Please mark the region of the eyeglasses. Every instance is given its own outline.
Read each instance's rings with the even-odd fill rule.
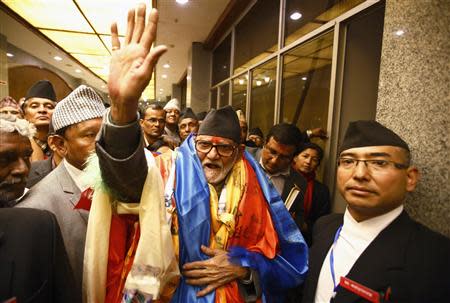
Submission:
[[[231,156],[234,152],[236,148],[236,146],[235,145],[227,144],[214,144],[208,141],[196,141],[195,143],[195,147],[198,152],[204,153],[206,154],[210,152],[213,147],[215,147],[218,154],[223,157],[227,157]]]
[[[356,159],[343,157],[339,158],[337,163],[339,167],[348,170],[353,169],[357,166],[359,162],[363,162],[367,168],[371,172],[386,172],[393,168],[400,169],[407,169],[409,165],[394,162],[392,161],[381,159],[369,159],[371,160],[363,159]]]
[[[165,119],[149,118],[144,120],[146,121],[153,124],[160,123],[158,124],[163,124],[165,123]]]

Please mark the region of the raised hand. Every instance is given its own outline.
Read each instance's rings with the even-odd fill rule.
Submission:
[[[108,83],[109,94],[111,99],[111,117],[114,122],[119,125],[128,123],[136,119],[136,115],[139,98],[151,79],[154,67],[160,56],[168,49],[164,46],[158,46],[150,49],[155,39],[158,19],[158,13],[156,9],[152,9],[146,22],[145,18],[146,14],[146,8],[145,4],[140,4],[136,9],[132,9],[128,12],[127,23],[127,29],[124,44],[122,47],[118,37],[117,23],[111,24],[112,46],[113,51],[110,65],[110,69]]]
[[[204,296],[219,287],[237,279],[242,279],[249,275],[249,269],[234,264],[230,262],[226,251],[218,249],[212,249],[202,245],[201,249],[203,253],[211,257],[210,259],[203,261],[197,261],[184,264],[182,273],[185,278],[187,283],[192,285],[205,286],[202,290],[197,293],[198,297]]]

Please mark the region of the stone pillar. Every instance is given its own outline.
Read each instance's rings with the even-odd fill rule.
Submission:
[[[206,111],[209,106],[209,93],[210,83],[211,61],[211,52],[205,49],[202,43],[193,41],[191,50],[189,55],[187,75],[187,83],[186,106],[192,107],[193,111],[196,112]]]
[[[410,145],[413,156],[413,162],[421,171],[421,179],[415,192],[407,197],[406,208],[412,217],[440,233],[450,236],[450,139],[450,72],[450,2],[443,0],[412,1],[408,0],[386,0],[386,7],[377,109],[376,119],[401,135]]]
[[[7,40],[5,36],[1,34],[0,35],[0,100],[4,97],[9,95],[8,73],[8,62],[6,54],[7,52]]]

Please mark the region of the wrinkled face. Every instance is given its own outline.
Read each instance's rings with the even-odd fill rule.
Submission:
[[[199,124],[198,121],[192,118],[184,118],[179,122],[178,126],[179,130],[179,134],[182,141],[184,141],[191,132],[196,133],[197,133],[199,128]]]
[[[58,146],[61,150],[66,160],[72,165],[79,169],[83,169],[85,167],[85,163],[88,157],[95,149],[95,138],[101,127],[102,119],[100,118],[94,118],[96,119],[87,120],[73,125],[67,128],[64,134],[64,138],[60,137],[62,139]]]
[[[18,118],[22,118],[22,114],[20,110],[18,108],[10,106],[5,106],[1,108],[0,109],[0,114],[7,114],[15,116]]]
[[[263,143],[263,138],[257,135],[251,135],[247,138],[250,140],[254,142],[257,147],[262,147]]]
[[[30,158],[32,151],[30,140],[16,132],[10,133],[0,131],[0,206],[5,203],[19,198],[23,193],[30,168]]]
[[[359,162],[354,168],[343,168],[340,164],[337,171],[337,185],[340,192],[348,204],[348,209],[355,219],[363,220],[377,216],[386,213],[402,204],[404,200],[406,193],[414,190],[419,177],[417,169],[413,167],[405,169],[401,169],[391,165],[380,171],[370,171],[363,162]],[[405,164],[406,160],[406,155],[405,151],[398,147],[388,146],[373,146],[369,147],[354,148],[343,151],[340,156],[346,158],[372,160],[386,160],[401,164]]]
[[[294,156],[296,146],[282,144],[277,142],[272,136],[264,146],[261,153],[261,159],[265,170],[271,174],[275,174],[285,170],[289,167]]]
[[[180,111],[176,109],[169,109],[167,110],[166,111],[166,123],[172,125],[178,125],[178,123],[180,115]]]
[[[40,98],[30,98],[26,103],[24,110],[24,118],[35,125],[37,128],[43,126],[48,126],[51,120],[55,105],[55,102],[48,99]]]
[[[239,154],[238,145],[230,139],[218,137],[209,136],[205,135],[198,135],[195,141],[203,141],[210,142],[215,145],[217,144],[234,146],[234,151],[231,156],[226,157],[219,154],[216,147],[211,148],[211,150],[207,153],[196,151],[199,158],[203,168],[207,182],[213,185],[217,185],[224,181],[228,175],[237,159]]]
[[[299,154],[294,158],[294,166],[296,170],[303,173],[308,174],[316,170],[319,164],[319,158],[317,150],[311,148],[307,148]]]
[[[161,137],[164,131],[166,115],[166,111],[162,110],[148,108],[145,113],[144,119],[141,119],[141,125],[143,130],[147,137],[154,139]]]

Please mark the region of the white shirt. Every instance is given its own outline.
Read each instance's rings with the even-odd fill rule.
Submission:
[[[283,190],[286,178],[290,175],[290,169],[289,165],[288,168],[284,170],[274,174],[270,174],[265,168],[262,161],[262,155],[259,162],[259,163],[264,170],[269,180],[271,180],[279,194],[282,195]]]
[[[339,285],[340,277],[347,275],[356,261],[373,240],[377,237],[378,234],[400,215],[403,210],[403,205],[402,205],[387,213],[358,223],[346,209],[343,220],[343,227],[337,240],[333,251],[334,261],[334,268],[336,284]],[[324,260],[319,277],[315,297],[315,303],[325,303],[330,301],[334,293],[334,288],[330,266],[330,256],[331,246]]]
[[[63,163],[62,163],[66,168],[69,174],[80,191],[82,192],[88,188],[89,187],[85,181],[85,177],[86,173],[72,165],[64,159],[63,158]]]

